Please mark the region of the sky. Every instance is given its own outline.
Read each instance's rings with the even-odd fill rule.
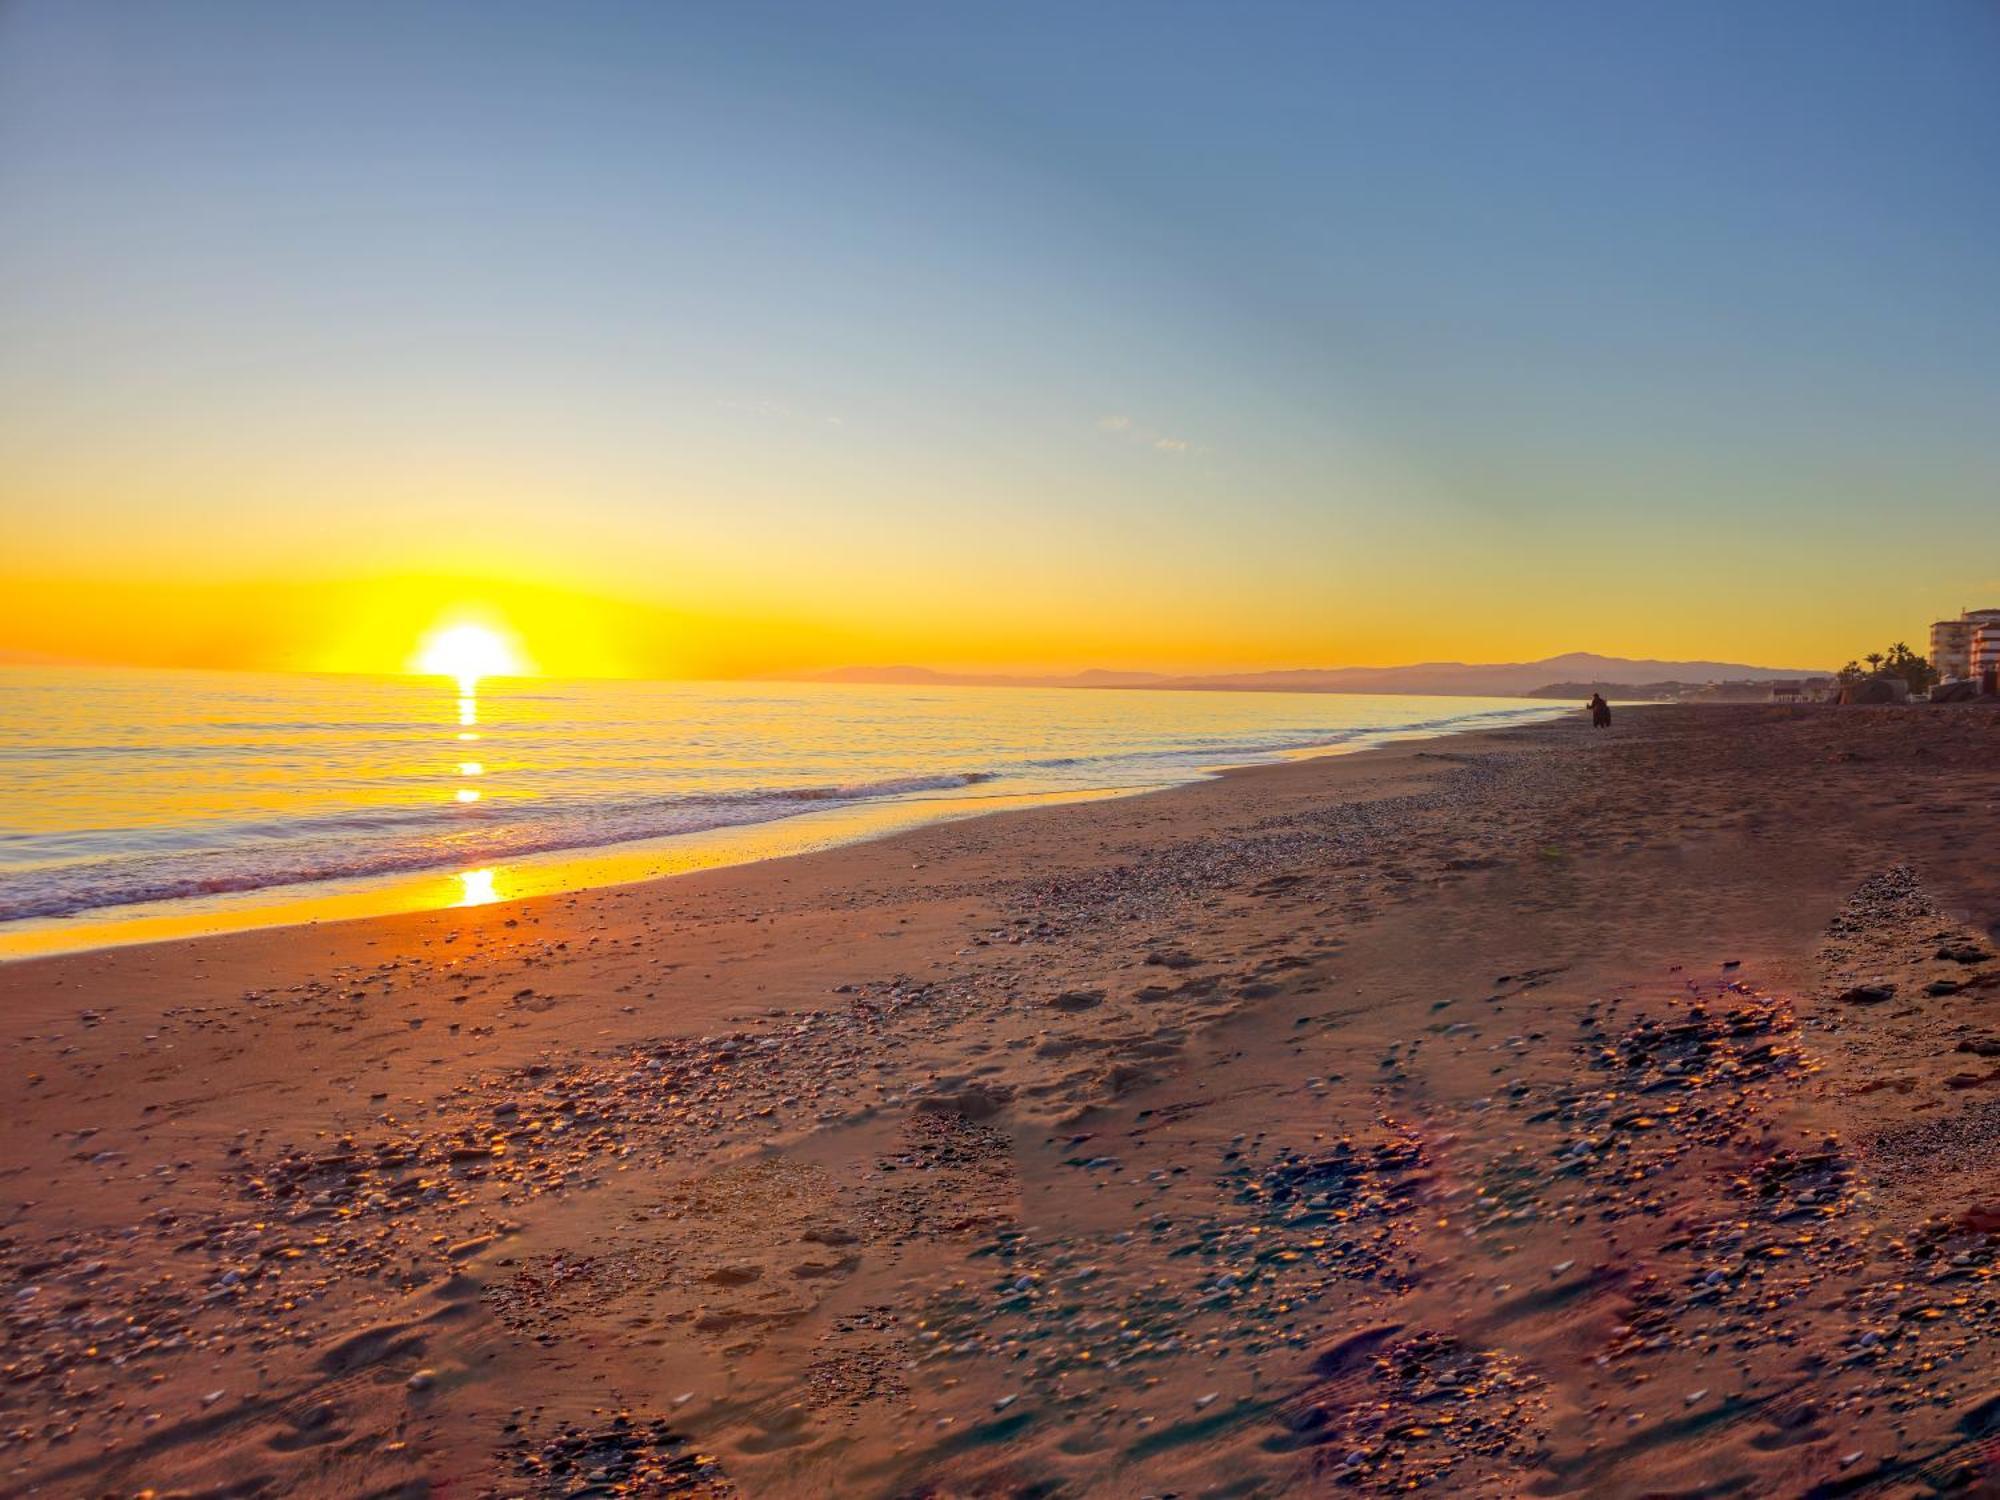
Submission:
[[[1570,650],[1829,667],[2000,596],[2000,297],[2000,7],[1968,0],[1764,0],[1059,4],[242,4],[0,3],[0,658],[395,671],[441,619],[492,620],[544,671],[710,677],[906,661],[953,669],[1219,669],[1535,658]]]

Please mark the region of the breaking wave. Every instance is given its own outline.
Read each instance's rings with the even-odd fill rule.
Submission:
[[[578,682],[498,689],[474,703],[419,680],[222,674],[102,673],[65,670],[0,675],[0,923],[60,919],[117,908],[230,897],[313,883],[377,881],[797,818],[849,806],[981,796],[1024,798],[1167,787],[1225,767],[1551,715],[1561,708],[1519,701],[1280,694],[1207,694]]]
[[[282,886],[404,874],[669,837],[782,819],[826,807],[962,789],[993,780],[993,773],[970,772],[893,778],[875,782],[554,806],[544,802],[513,809],[474,804],[300,820],[288,833],[262,823],[203,828],[201,839],[224,847],[145,853],[13,877],[0,897],[0,921],[60,917],[103,908],[241,893]]]

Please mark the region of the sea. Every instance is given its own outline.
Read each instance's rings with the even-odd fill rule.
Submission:
[[[441,678],[19,667],[0,670],[0,956],[316,917],[476,902],[768,856],[975,812],[1163,788],[1229,767],[1552,717],[1560,707],[1536,700],[1407,696],[805,684]]]

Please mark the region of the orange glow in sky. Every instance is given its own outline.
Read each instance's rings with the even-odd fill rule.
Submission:
[[[1130,6],[892,6],[894,47],[845,6],[768,6],[458,6],[0,5],[0,663],[665,679],[746,679],[900,663],[960,672],[1221,671],[1540,659],[1570,651],[1825,670],[1997,596],[2000,359],[1988,250],[2000,237],[1991,5],[1654,5],[1453,6],[1482,24],[1444,27],[1421,5]]]

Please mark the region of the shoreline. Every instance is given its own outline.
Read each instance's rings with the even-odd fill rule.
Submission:
[[[482,905],[676,878],[704,870],[759,863],[887,837],[935,823],[1167,791],[1251,769],[1374,752],[1399,744],[1502,731],[1487,727],[1369,731],[1360,744],[1334,743],[1251,761],[1200,768],[1186,780],[1151,785],[886,798],[656,838],[538,852],[458,870],[451,862],[398,875],[303,882],[214,895],[94,909],[61,917],[29,918],[0,925],[0,963],[108,948]],[[1547,723],[1561,712],[1551,707],[1547,718],[1523,718],[1523,724]]]
[[[1045,793],[888,800],[658,838],[538,853],[462,871],[446,864],[396,877],[365,877],[262,888],[215,897],[104,908],[63,918],[27,919],[0,929],[0,964],[122,947],[469,908],[681,878],[701,871],[790,859],[943,822],[1173,788],[1161,787],[1076,793]],[[1022,801],[1022,808],[986,805]]]
[[[256,1487],[298,1494],[639,1492],[792,1496],[1059,1488],[1085,1495],[1428,1485],[1462,1493],[1796,1492],[1984,1483],[2000,1357],[2000,965],[1999,714],[1667,707],[1629,710],[1602,736],[1572,719],[1233,771],[1146,795],[938,823],[801,856],[520,901],[92,951],[0,965],[8,1066],[24,1083],[5,1127],[0,1274],[13,1368],[0,1393],[0,1471],[19,1494]]]

